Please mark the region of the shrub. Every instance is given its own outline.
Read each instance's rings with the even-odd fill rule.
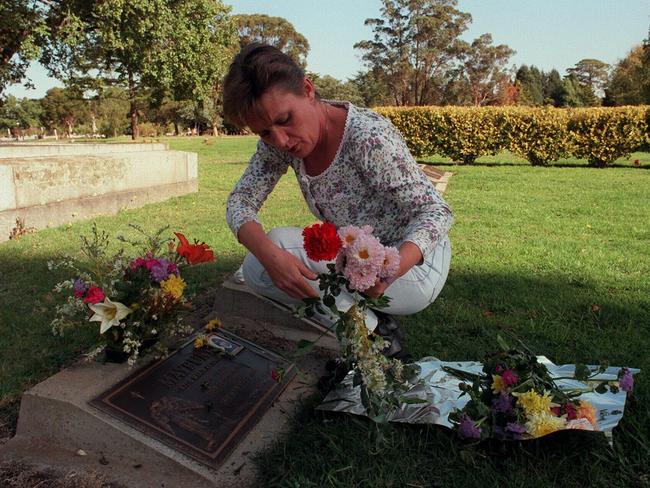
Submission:
[[[440,111],[432,107],[380,107],[375,110],[381,115],[389,119],[401,133],[414,157],[421,157],[430,155],[436,153],[440,131],[442,127]]]
[[[628,156],[632,152],[641,148],[646,141],[647,129],[645,118],[646,109],[639,107],[618,107],[614,108],[599,108],[575,109],[570,111],[568,126],[572,147],[572,152],[576,157],[587,159],[591,166],[603,167],[611,163],[618,158]]]
[[[569,134],[567,128],[568,115],[566,110],[558,110],[550,107],[542,108],[522,108],[509,109],[504,111],[505,129],[508,139],[508,147],[510,151],[527,159],[533,166],[544,166],[563,157],[568,156],[570,148]]]
[[[455,161],[470,164],[474,163],[478,157],[485,155],[495,155],[505,148],[507,144],[507,138],[504,129],[503,109],[491,107],[447,107],[442,110],[442,119],[441,136],[438,142],[438,152],[449,157]]]
[[[374,110],[389,119],[402,133],[413,156],[420,157],[435,154],[441,154],[449,157],[455,161],[471,164],[481,155],[495,154],[505,148],[506,140],[504,135],[502,109],[490,107],[486,108],[462,107],[381,107]]]
[[[376,111],[391,120],[403,136],[414,157],[441,154],[470,165],[480,156],[497,153],[506,148],[525,158],[534,165],[544,165],[571,154],[579,158],[586,158],[592,166],[604,166],[637,150],[647,149],[650,144],[650,107],[636,107],[568,109],[521,107],[378,107]]]

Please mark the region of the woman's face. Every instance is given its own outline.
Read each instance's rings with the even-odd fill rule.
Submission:
[[[305,77],[304,86],[304,95],[296,95],[279,86],[272,87],[263,94],[257,101],[256,105],[246,117],[247,124],[252,131],[260,136],[262,140],[295,157],[303,159],[310,155],[319,142],[321,131],[321,114],[320,105],[315,99],[315,92],[312,82]]]

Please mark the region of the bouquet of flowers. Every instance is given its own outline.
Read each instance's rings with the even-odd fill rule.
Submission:
[[[597,380],[598,376],[607,370],[607,365],[590,368],[584,365],[576,365],[572,376],[552,377],[547,368],[523,344],[517,349],[509,347],[500,336],[499,339],[502,351],[486,357],[483,363],[482,374],[476,375],[450,367],[443,368],[457,377],[472,381],[458,385],[461,391],[469,396],[469,400],[463,408],[450,414],[449,418],[461,439],[476,441],[487,438],[510,440],[537,438],[559,430],[574,429],[599,431],[598,414],[593,404],[586,399],[584,394],[594,391],[598,393],[612,392],[617,393],[619,388],[629,394],[633,387],[632,370],[622,367],[617,374],[618,382]],[[568,380],[568,384],[562,384],[562,380]]]
[[[189,305],[184,293],[186,284],[181,275],[182,266],[214,261],[214,254],[206,244],[197,242],[191,245],[182,233],[175,233],[178,243],[173,239],[164,236],[167,227],[161,229],[151,236],[147,234],[137,225],[130,225],[145,238],[131,241],[122,236],[117,237],[119,241],[139,249],[139,254],[135,257],[126,256],[124,248],[113,254],[109,254],[109,235],[105,232],[100,232],[94,224],[91,237],[81,236],[81,259],[69,256],[56,263],[48,263],[49,269],[66,268],[75,273],[73,277],[57,284],[54,290],[64,301],[56,307],[56,315],[51,324],[54,333],[62,336],[67,329],[89,322],[99,322],[99,333],[103,343],[90,356],[95,355],[105,349],[108,357],[118,361],[127,360],[130,365],[135,363],[144,348],[151,347],[160,355],[166,353],[167,347],[175,338],[189,333],[193,330],[184,324],[178,313]]]
[[[361,399],[369,417],[378,422],[384,421],[387,413],[401,405],[401,394],[412,387],[408,380],[412,378],[412,371],[397,359],[389,359],[380,353],[390,344],[380,336],[370,335],[365,323],[365,310],[369,308],[378,309],[388,305],[390,299],[383,295],[376,299],[362,294],[380,280],[391,280],[399,269],[399,254],[396,248],[383,246],[373,234],[370,226],[348,226],[337,229],[332,223],[315,224],[303,230],[304,246],[309,258],[315,261],[336,261],[327,265],[328,273],[318,274],[319,286],[323,293],[322,298],[305,299],[306,305],[302,311],[308,318],[317,312],[324,314],[328,311],[336,318],[335,330],[343,349],[342,360],[352,371],[354,386],[360,387]],[[344,289],[354,297],[354,304],[347,310],[339,310],[336,305],[336,298]]]

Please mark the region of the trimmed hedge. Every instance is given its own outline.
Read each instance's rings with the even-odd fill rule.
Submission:
[[[546,165],[561,158],[571,156],[587,159],[591,166],[602,167],[637,150],[642,150],[650,146],[650,106],[630,107],[570,109],[519,107],[377,107],[375,111],[391,120],[404,137],[413,155],[419,157],[441,154],[459,162],[471,164],[480,156],[496,154],[506,149],[525,158],[533,165]]]

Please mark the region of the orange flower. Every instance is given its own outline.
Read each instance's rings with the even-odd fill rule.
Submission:
[[[586,401],[580,401],[579,408],[575,411],[578,419],[583,418],[588,420],[596,429],[598,425],[596,417],[596,411],[594,406],[590,403]]]
[[[190,244],[183,234],[179,233],[175,233],[179,240],[180,241],[176,251],[181,256],[185,258],[190,265],[213,261],[214,259],[214,254],[207,244],[195,242],[195,244]]]

